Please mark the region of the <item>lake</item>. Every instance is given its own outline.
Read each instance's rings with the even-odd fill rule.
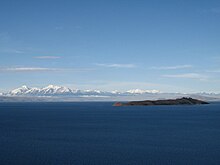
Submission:
[[[0,103],[0,165],[7,165],[13,164],[32,165],[36,164],[55,165],[135,165],[158,164],[165,165],[176,164],[220,165],[220,103],[213,103],[208,105],[178,106],[149,106],[113,107],[111,102],[76,102],[74,103]]]

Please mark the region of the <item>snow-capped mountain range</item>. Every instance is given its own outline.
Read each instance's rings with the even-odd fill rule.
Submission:
[[[28,87],[25,85],[23,86],[18,88],[3,94],[3,95],[12,96],[86,96],[104,96],[123,95],[135,95],[151,93],[150,94],[160,93],[160,91],[156,90],[143,90],[137,89],[129,90],[125,92],[113,91],[108,92],[104,91],[96,90],[86,90],[72,89],[65,87],[60,86],[50,85],[46,87],[40,88],[33,87],[33,88]]]
[[[86,90],[72,89],[65,87],[60,86],[50,85],[46,87],[39,88],[33,87],[28,87],[24,85],[24,86],[18,88],[5,93],[0,93],[0,102],[21,102],[28,101],[32,102],[39,101],[50,101],[54,102],[58,101],[123,101],[146,100],[169,99],[185,97],[191,97],[196,99],[200,99],[206,101],[220,101],[220,94],[212,93],[195,93],[191,94],[177,93],[164,93],[157,90],[148,90],[134,89],[123,92],[117,91],[110,91],[90,90]]]
[[[64,87],[62,87],[51,85],[48,86],[43,88],[37,88],[35,87],[31,88],[24,85],[24,86],[21,87],[13,90],[9,92],[8,93],[8,94],[13,96],[26,95],[42,96],[45,95],[53,95],[70,94],[74,92],[76,92],[68,88]]]

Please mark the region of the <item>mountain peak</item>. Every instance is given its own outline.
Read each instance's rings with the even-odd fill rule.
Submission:
[[[21,88],[25,89],[29,89],[30,88],[25,85],[24,84]]]
[[[61,88],[59,86],[53,85],[51,84],[46,87],[44,88]]]
[[[25,85],[22,86],[22,87],[15,89],[10,92],[10,94],[15,95],[20,95],[25,93],[31,88],[29,88]]]
[[[135,89],[131,89],[133,90],[128,90],[127,93],[134,94],[139,94],[152,93],[158,93],[161,91],[155,90],[147,90]]]

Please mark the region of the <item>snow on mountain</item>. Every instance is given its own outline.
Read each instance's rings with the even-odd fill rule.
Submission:
[[[133,90],[129,90],[125,93],[134,94],[140,94],[153,93],[158,93],[161,91],[155,90],[145,90],[135,89],[131,89]]]
[[[28,87],[24,85],[24,86],[21,87],[13,90],[10,92],[8,93],[11,95],[22,95],[24,94],[29,90],[31,89],[29,88]]]
[[[84,90],[83,92],[87,94],[101,94],[102,92],[98,90]]]
[[[19,88],[15,89],[8,93],[8,95],[17,96],[58,96],[56,95],[61,96],[59,95],[66,96],[89,96],[112,96],[129,95],[133,95],[146,94],[150,93],[152,94],[159,93],[159,91],[157,90],[143,90],[137,89],[129,90],[125,92],[114,91],[108,92],[97,90],[85,90],[71,89],[66,87],[51,85],[49,85],[49,86],[41,88],[30,88],[26,86],[23,86]]]
[[[39,96],[44,95],[52,95],[57,94],[55,95],[59,94],[57,95],[64,94],[71,94],[72,92],[72,90],[68,88],[64,87],[55,86],[53,85],[49,85],[49,86],[42,88],[30,88],[26,86],[23,86],[19,88],[15,89],[8,93],[8,94],[13,96],[26,95],[35,95]]]
[[[24,93],[27,94],[32,95],[36,95],[42,90],[38,88],[30,88],[29,90]]]
[[[105,95],[110,92],[103,92],[99,90],[85,90],[71,89],[66,87],[51,85],[49,85],[49,86],[41,88],[30,88],[26,86],[23,86],[19,88],[13,90],[7,93],[7,95],[16,96],[58,96],[56,95],[68,96],[72,95],[74,96],[91,95]]]
[[[54,86],[55,85],[50,85],[46,87],[41,89],[40,93],[45,95],[58,94],[71,94],[72,92],[72,90],[68,88],[64,87]]]
[[[151,100],[171,98],[190,97],[191,97],[208,101],[213,101],[220,100],[220,94],[218,93],[196,93],[192,94],[174,93],[163,93],[157,90],[147,90],[135,89],[129,90],[125,92],[113,91],[108,92],[104,91],[96,90],[86,90],[72,89],[65,87],[60,86],[50,85],[46,87],[40,88],[33,87],[31,88],[24,85],[24,86],[21,87],[13,90],[6,93],[0,93],[0,98],[4,96],[5,96],[10,99],[11,98],[17,98],[14,100],[25,97],[30,97],[31,99],[35,98],[36,100],[39,98],[51,98],[55,99],[57,98],[65,100],[70,100],[74,99],[80,101],[78,100],[82,100],[78,98],[87,98],[87,100],[92,100],[92,98],[100,98],[103,102],[104,98],[109,101],[110,100],[145,100],[143,99],[148,100],[147,99]],[[22,96],[20,97],[15,97],[17,96]]]
[[[113,91],[111,91],[111,94],[116,95],[120,95],[122,93],[116,90]]]

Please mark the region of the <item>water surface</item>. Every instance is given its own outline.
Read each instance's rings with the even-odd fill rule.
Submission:
[[[15,164],[29,165],[40,164],[47,164],[59,165],[63,164],[84,165],[128,165],[163,164],[199,164],[220,165],[220,103],[214,103],[209,105],[187,106],[167,106],[113,107],[111,103],[90,103],[0,103],[0,165]]]

